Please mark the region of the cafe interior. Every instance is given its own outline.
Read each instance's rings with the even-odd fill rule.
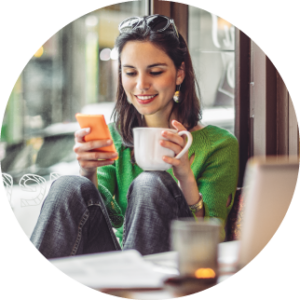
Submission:
[[[61,175],[78,174],[78,165],[72,152],[74,131],[78,128],[74,115],[78,112],[105,111],[109,117],[115,102],[117,70],[117,56],[114,44],[120,21],[133,15],[137,16],[160,14],[172,18],[188,45],[201,91],[201,104],[203,108],[203,123],[220,126],[231,132],[239,141],[239,178],[233,206],[226,221],[226,239],[220,243],[213,238],[213,229],[217,226],[212,222],[201,222],[187,233],[181,224],[172,223],[173,251],[143,256],[135,250],[52,259],[51,263],[70,277],[99,292],[130,299],[167,299],[189,295],[211,288],[235,275],[255,258],[270,241],[283,220],[292,200],[299,169],[299,130],[292,99],[282,78],[274,65],[265,53],[247,35],[227,21],[202,9],[175,2],[152,0],[126,2],[105,7],[89,13],[65,26],[36,51],[17,80],[7,105],[1,130],[0,153],[2,178],[8,200],[15,215],[26,235],[30,236],[51,182]],[[42,167],[38,160],[46,155],[49,159]],[[61,151],[51,151],[55,147]],[[190,261],[182,259],[188,256]],[[191,241],[186,240],[191,234]],[[205,230],[205,244],[203,235]]]

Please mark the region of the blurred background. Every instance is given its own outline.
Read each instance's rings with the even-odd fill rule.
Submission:
[[[148,15],[150,10],[149,6],[150,0],[126,2],[102,8],[83,16],[61,29],[36,51],[17,80],[7,105],[1,131],[0,156],[4,183],[10,203],[22,227],[28,236],[31,234],[43,200],[52,181],[59,176],[67,174],[78,175],[79,167],[72,149],[74,144],[74,132],[78,127],[74,116],[76,112],[104,114],[108,124],[116,100],[117,70],[117,52],[113,45],[118,34],[118,24],[127,17]],[[235,62],[235,28],[227,21],[198,8],[188,6],[188,43],[201,93],[201,102],[203,109],[203,123],[216,125],[225,128],[234,134]]]
[[[45,134],[50,135],[49,126],[54,130],[53,123],[69,124],[75,121],[74,115],[79,111],[103,107],[109,117],[115,100],[117,77],[117,54],[114,43],[118,33],[118,24],[124,19],[133,15],[145,15],[145,1],[134,1],[115,5],[100,9],[82,17],[63,28],[48,40],[34,55],[27,65],[18,79],[10,97],[5,114],[1,135],[2,148],[11,147],[32,137],[36,137]],[[234,30],[233,26],[224,20],[198,8],[189,7],[189,46],[198,80],[201,88],[201,99],[204,110],[203,123],[215,123],[233,132],[234,128]],[[29,144],[35,144],[35,148],[41,146],[40,140],[35,139]],[[7,164],[2,161],[2,170],[7,171]],[[65,135],[64,128],[72,130],[72,127],[61,126],[61,130]],[[55,133],[59,134],[60,128],[57,126]],[[2,158],[7,162],[6,155],[2,154]]]

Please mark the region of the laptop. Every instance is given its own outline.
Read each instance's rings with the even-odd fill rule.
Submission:
[[[241,226],[240,248],[239,259],[239,269],[244,267],[248,263],[265,247],[279,227],[288,209],[293,196],[297,180],[299,169],[299,157],[255,157],[248,160],[244,180],[244,186],[242,196],[244,200],[244,213]]]

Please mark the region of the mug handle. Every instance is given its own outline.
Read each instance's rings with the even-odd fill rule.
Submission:
[[[176,157],[174,158],[179,159],[187,152],[191,145],[193,141],[193,139],[192,134],[188,131],[181,131],[177,133],[178,135],[183,136],[181,135],[186,135],[188,139],[188,140],[185,146],[180,153],[178,153]]]

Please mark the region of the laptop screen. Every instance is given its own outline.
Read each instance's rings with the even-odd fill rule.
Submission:
[[[296,157],[258,157],[249,159],[246,170],[244,181],[244,187],[242,195],[245,204],[241,230],[239,264],[239,268],[243,267],[251,261],[267,244],[277,230],[283,219],[287,211],[293,196],[297,180],[299,168],[299,159]]]

